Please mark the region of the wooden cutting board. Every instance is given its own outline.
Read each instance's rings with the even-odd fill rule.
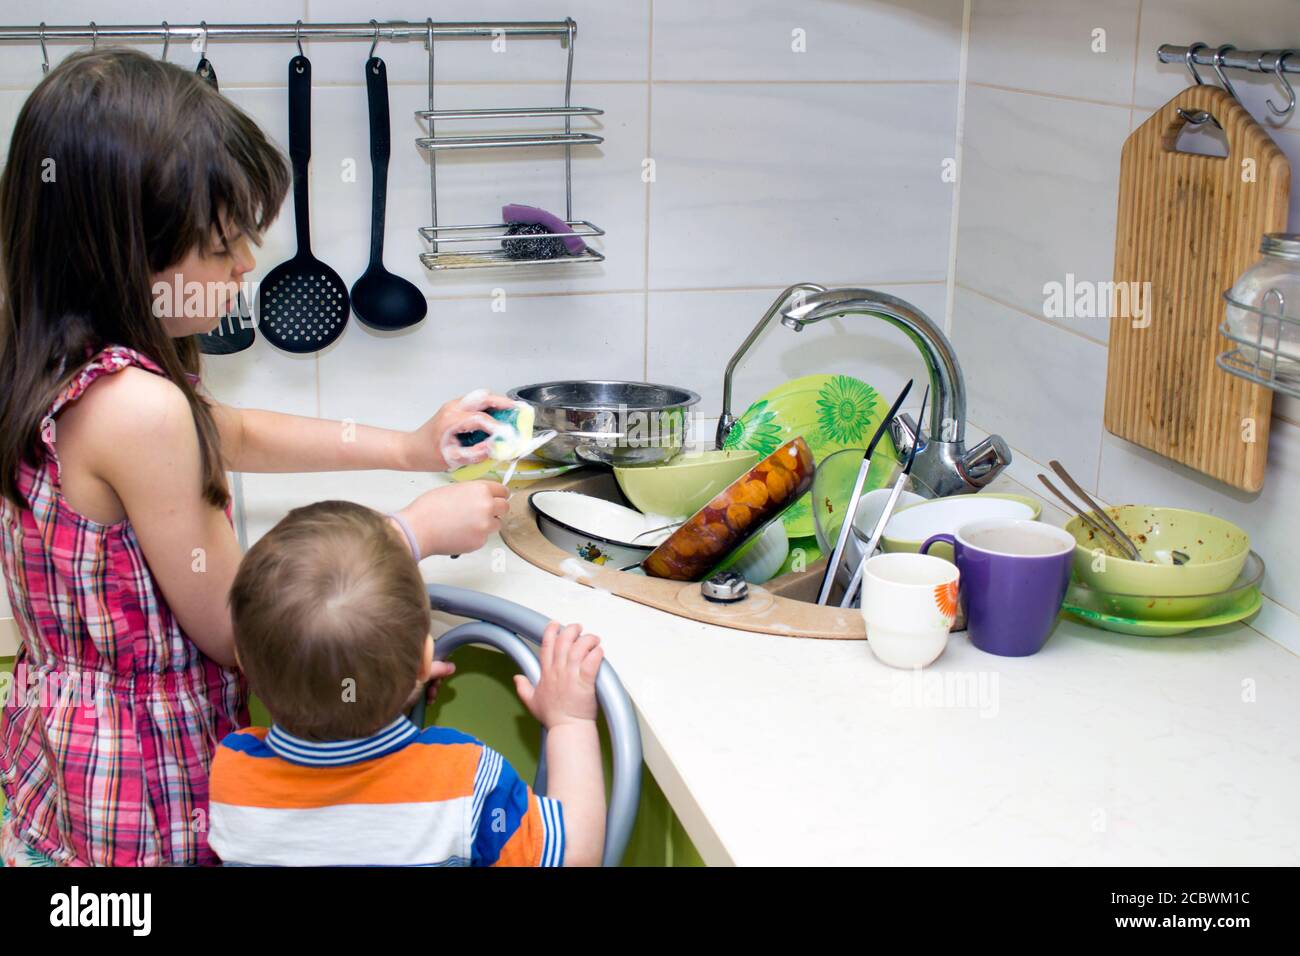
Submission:
[[[1225,90],[1207,85],[1189,88],[1171,100],[1131,134],[1122,149],[1114,279],[1118,290],[1121,283],[1150,283],[1145,319],[1111,313],[1104,423],[1108,431],[1240,489],[1258,492],[1263,483],[1273,392],[1217,369],[1214,356],[1228,347],[1217,331],[1224,314],[1222,295],[1257,258],[1262,235],[1286,230],[1291,169],[1285,156],[1261,126]],[[1209,111],[1222,125],[1229,151],[1227,158],[1178,152],[1173,147],[1186,122],[1178,108]]]

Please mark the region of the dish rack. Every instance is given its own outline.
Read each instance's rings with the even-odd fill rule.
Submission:
[[[430,170],[431,224],[418,230],[430,248],[419,256],[423,265],[433,271],[525,265],[549,265],[604,261],[605,255],[589,246],[581,253],[551,258],[519,258],[507,255],[500,242],[509,237],[508,224],[439,225],[437,187],[437,157],[444,150],[551,147],[564,146],[565,208],[564,220],[576,236],[586,239],[605,235],[604,230],[587,220],[574,219],[572,196],[572,147],[600,144],[604,137],[590,132],[575,132],[572,128],[573,117],[604,115],[600,108],[572,105],[572,80],[576,33],[576,22],[571,17],[559,23],[531,23],[527,36],[559,37],[568,47],[563,106],[516,107],[489,109],[438,109],[435,105],[435,47],[433,34],[428,37],[428,107],[415,115],[427,124],[427,135],[416,139],[416,147],[428,153]],[[438,121],[459,120],[509,120],[540,117],[563,120],[563,131],[496,134],[439,134],[435,128]]]
[[[1266,302],[1277,303],[1277,312],[1247,305],[1232,299],[1226,291],[1222,298],[1230,306],[1255,315],[1258,319],[1257,333],[1253,338],[1234,334],[1225,319],[1219,326],[1219,333],[1234,346],[1216,356],[1216,365],[1226,372],[1282,394],[1300,398],[1300,375],[1287,371],[1288,367],[1300,369],[1300,357],[1283,349],[1284,330],[1291,330],[1292,341],[1300,341],[1300,321],[1283,315],[1281,296],[1273,290],[1264,298]]]

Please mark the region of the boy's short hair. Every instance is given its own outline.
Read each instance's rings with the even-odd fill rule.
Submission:
[[[253,692],[260,697],[278,727],[306,740],[358,739],[376,732],[399,715],[415,691],[430,623],[429,604],[423,581],[405,541],[380,513],[345,501],[326,501],[293,510],[251,548],[241,561],[230,595],[236,650]]]

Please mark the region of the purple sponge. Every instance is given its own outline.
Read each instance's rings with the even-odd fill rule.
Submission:
[[[561,240],[570,254],[579,255],[588,248],[580,237],[576,235],[565,221],[542,209],[520,204],[508,204],[502,207],[502,222],[508,224],[519,223],[533,225],[540,225]]]

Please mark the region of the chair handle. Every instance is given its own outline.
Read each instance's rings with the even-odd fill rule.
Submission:
[[[438,659],[444,659],[466,644],[485,644],[507,654],[534,685],[540,679],[540,665],[530,643],[539,645],[550,618],[505,599],[465,589],[436,584],[426,586],[432,607],[445,613],[473,619],[444,633],[436,642]],[[602,866],[619,865],[631,836],[639,806],[642,766],[642,751],[639,724],[630,699],[609,662],[603,661],[596,676],[596,696],[609,731],[613,760],[613,779],[607,815]],[[546,794],[545,732],[543,728],[540,758],[533,791]],[[421,728],[424,723],[425,702],[422,697],[411,710],[411,719]]]

